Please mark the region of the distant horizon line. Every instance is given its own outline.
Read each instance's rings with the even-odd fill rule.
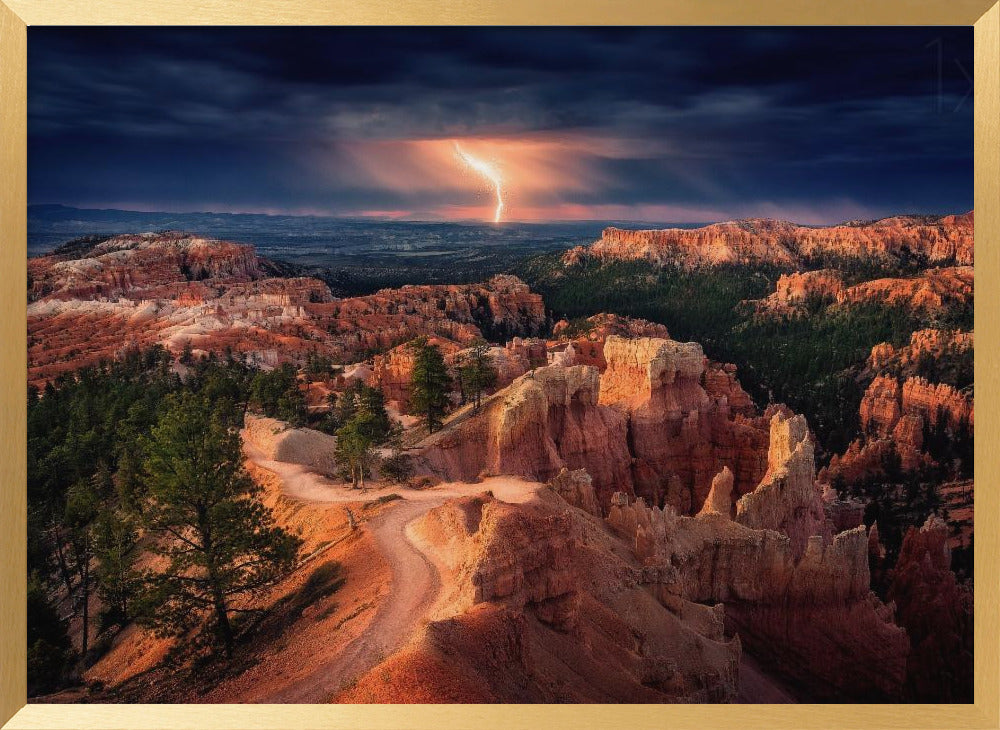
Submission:
[[[831,227],[861,220],[876,221],[887,218],[912,216],[943,217],[950,215],[965,215],[974,212],[974,208],[958,212],[897,212],[871,218],[859,219],[845,219],[827,223],[802,223],[790,219],[764,215],[756,215],[713,219],[680,221],[670,220],[599,218],[589,219],[559,219],[531,220],[515,219],[503,220],[497,223],[475,218],[448,219],[442,218],[413,218],[398,216],[386,216],[350,214],[249,211],[235,211],[138,209],[111,207],[82,207],[58,203],[28,203],[28,211],[34,208],[62,209],[71,211],[132,213],[150,215],[206,215],[235,217],[244,216],[255,216],[273,218],[311,218],[339,220],[383,222],[472,225],[501,228],[505,224],[532,225],[608,223],[623,223],[639,225],[703,226],[720,223],[754,219],[784,221],[809,228]]]

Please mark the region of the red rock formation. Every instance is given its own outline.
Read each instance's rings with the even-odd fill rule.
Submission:
[[[917,276],[909,278],[886,278],[869,281],[846,288],[838,296],[837,300],[842,303],[877,302],[893,305],[903,305],[913,309],[936,310],[948,305],[964,305],[972,302],[974,289],[973,266],[956,267],[928,269]]]
[[[814,447],[804,416],[799,415],[790,417],[778,412],[771,419],[767,472],[756,489],[740,498],[736,506],[736,521],[753,529],[778,531],[790,537],[792,553],[797,558],[801,556],[814,536],[828,539],[831,535],[823,508],[822,493],[816,482]]]
[[[548,482],[548,486],[565,501],[569,504],[579,508],[599,518],[602,514],[590,475],[583,469],[571,471],[564,468]]]
[[[545,365],[548,358],[545,340],[533,338],[527,339],[516,337],[503,345],[490,347],[487,354],[493,366],[497,372],[497,380],[494,387],[499,388],[504,387],[512,382],[517,378],[535,368]],[[454,364],[460,358],[469,354],[469,350],[463,350],[450,357],[449,364]]]
[[[408,413],[410,397],[410,386],[415,360],[415,354],[409,342],[391,349],[388,353],[374,356],[374,362],[368,384],[381,390],[387,402],[392,403],[402,413]],[[452,355],[460,350],[460,346],[454,342],[440,337],[432,337],[428,339],[429,344],[437,346],[443,355]]]
[[[699,345],[648,338],[629,340],[610,335],[605,345],[606,370],[602,375],[592,366],[549,366],[517,379],[510,387],[488,400],[480,413],[445,429],[423,443],[423,463],[430,472],[450,479],[469,479],[481,474],[515,474],[543,481],[551,478],[563,468],[588,470],[601,504],[607,506],[614,490],[643,496],[655,504],[669,503],[684,514],[699,509],[710,488],[712,477],[727,465],[734,472],[736,496],[754,489],[766,469],[767,419],[746,417],[753,407],[729,370],[708,365]],[[712,390],[702,386],[703,378]]]
[[[29,298],[92,299],[100,297],[128,296],[137,291],[184,286],[186,282],[207,280],[246,281],[261,278],[264,274],[252,246],[190,236],[182,233],[165,233],[116,236],[82,251],[60,253],[29,259],[28,270],[33,282]]]
[[[973,701],[973,596],[969,587],[959,583],[951,569],[951,552],[948,546],[949,532],[946,522],[932,515],[921,528],[910,527],[905,536],[888,593],[888,599],[896,602],[898,621],[907,629],[913,648],[907,665],[910,700],[916,702],[966,703]]]
[[[841,273],[833,268],[780,275],[777,281],[775,291],[759,304],[759,308],[776,313],[791,313],[810,300],[816,299],[829,303],[836,302],[845,289]]]
[[[117,237],[91,247],[28,260],[33,283],[28,315],[29,381],[39,385],[63,372],[117,356],[123,348],[162,344],[178,354],[187,344],[202,352],[231,350],[263,365],[303,361],[313,352],[343,363],[378,350],[388,349],[419,335],[434,335],[464,344],[483,334],[536,334],[545,326],[546,318],[541,298],[512,276],[498,276],[484,284],[412,287],[382,291],[367,297],[334,300],[323,282],[308,278],[264,278],[266,268],[250,246],[197,238],[180,233]]]
[[[564,469],[586,469],[593,479],[598,494],[607,493],[615,485],[631,484],[630,461],[626,440],[626,423],[624,417],[614,409],[598,406],[599,376],[595,368],[583,366],[565,367],[549,366],[520,377],[510,386],[484,402],[479,413],[432,435],[423,442],[420,461],[427,470],[446,478],[470,481],[483,474],[513,474],[541,481],[548,481]]]
[[[709,493],[701,510],[698,515],[716,514],[731,517],[732,507],[733,474],[726,466],[713,480]]]
[[[864,512],[867,503],[863,500],[851,498],[843,499],[838,494],[829,484],[825,484],[822,491],[823,501],[823,507],[828,521],[832,526],[835,533],[855,528],[864,524]]]
[[[849,287],[844,285],[840,273],[830,270],[810,271],[780,276],[774,293],[757,302],[758,311],[784,315],[799,313],[810,299],[818,299],[827,303],[840,305],[872,302],[904,306],[916,310],[934,311],[947,306],[963,306],[972,303],[974,292],[973,266],[928,269],[913,277],[903,278],[884,278],[863,282]]]
[[[844,454],[834,456],[829,465],[821,474],[821,481],[828,482],[835,480],[850,484],[859,482],[871,475],[885,474],[887,465],[896,457],[903,472],[915,472],[934,463],[930,455],[923,451],[925,426],[931,428],[945,427],[953,431],[972,430],[974,425],[973,397],[945,384],[931,384],[926,379],[911,377],[902,382],[894,376],[878,376],[871,383],[862,400],[859,411],[863,437],[851,443]]]
[[[974,346],[974,333],[955,330],[923,329],[912,332],[909,344],[896,348],[888,343],[881,343],[873,347],[866,364],[867,369],[874,373],[884,372],[891,369],[905,378],[915,374],[915,368],[922,357],[930,357],[936,360],[971,351]]]
[[[364,676],[336,700],[373,702],[474,700],[500,702],[731,702],[737,698],[740,642],[724,635],[721,611],[666,594],[660,601],[648,585],[657,578],[641,567],[595,517],[568,508],[558,497],[541,495],[531,503],[512,506],[487,497],[450,501],[416,522],[414,530],[433,553],[448,559],[453,574],[465,576],[447,602],[447,612],[430,623],[407,648]]]
[[[787,675],[817,698],[898,699],[903,685],[908,644],[906,634],[892,623],[892,610],[879,602],[869,588],[869,535],[863,526],[833,536],[822,517],[822,501],[804,466],[810,441],[797,418],[774,418],[769,474],[754,493],[742,497],[737,507],[737,522],[715,507],[729,479],[717,480],[702,512],[695,518],[679,517],[671,508],[655,509],[619,493],[613,501],[607,522],[619,533],[632,540],[637,557],[662,578],[657,590],[699,602],[724,602],[726,621],[756,656]],[[761,524],[759,529],[745,525],[749,522]]]
[[[570,266],[587,256],[607,260],[647,260],[657,264],[678,264],[683,266],[714,265],[729,263],[764,263],[790,266],[801,265],[806,258],[827,254],[863,258],[876,257],[890,260],[915,253],[926,257],[930,263],[971,265],[973,261],[973,216],[971,212],[964,215],[937,218],[900,216],[862,224],[847,224],[818,228],[799,226],[788,222],[765,219],[753,219],[714,224],[697,229],[635,230],[605,229],[600,240],[586,247],[577,247],[564,254],[564,262]]]
[[[707,497],[713,476],[727,465],[735,474],[737,496],[751,491],[759,481],[765,470],[764,446],[767,439],[765,422],[743,416],[754,411],[749,397],[737,384],[732,372],[720,367],[709,368],[700,345],[652,338],[631,340],[610,336],[605,345],[606,370],[601,377],[600,403],[617,409],[627,416],[632,465],[634,492],[655,504],[670,504],[683,515],[697,510]]]
[[[582,333],[565,320],[558,322],[553,328],[553,336],[557,342],[567,342],[569,347],[573,348],[573,364],[593,365],[603,372],[607,364],[604,358],[604,346],[609,336],[614,335],[631,339],[646,337],[669,339],[669,333],[664,325],[641,319],[614,314],[600,313],[586,319]]]

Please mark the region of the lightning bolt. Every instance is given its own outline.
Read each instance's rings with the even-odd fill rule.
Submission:
[[[494,187],[497,202],[494,219],[494,223],[499,223],[504,207],[502,185],[502,180],[496,168],[485,162],[469,154],[462,149],[456,140],[454,144],[456,152],[460,158],[467,166],[487,179]]]

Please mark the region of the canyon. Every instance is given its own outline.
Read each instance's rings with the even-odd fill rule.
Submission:
[[[477,284],[404,286],[358,297],[336,298],[320,279],[289,275],[246,245],[172,232],[121,236],[75,244],[29,261],[28,381],[42,390],[65,374],[152,344],[167,348],[181,377],[200,360],[230,353],[263,370],[291,362],[311,415],[326,415],[345,388],[359,381],[379,390],[402,435],[395,446],[413,464],[413,476],[393,483],[374,467],[365,489],[352,489],[334,459],[336,436],[248,412],[241,433],[245,466],[281,525],[303,536],[303,559],[267,596],[272,607],[298,596],[314,566],[331,559],[344,571],[344,592],[316,602],[240,651],[240,669],[198,689],[183,687],[165,661],[171,645],[133,624],[110,640],[106,653],[84,672],[95,700],[214,702],[809,702],[964,701],[971,696],[972,588],[954,566],[953,552],[971,550],[973,483],[969,472],[974,415],[972,387],[949,369],[958,358],[971,358],[975,333],[942,325],[874,346],[848,375],[861,385],[856,439],[827,459],[807,417],[780,403],[755,401],[740,382],[741,365],[714,361],[700,344],[670,338],[674,326],[609,312],[560,320],[522,279],[504,273]],[[926,314],[973,303],[972,213],[938,218],[904,216],[822,229],[758,219],[688,230],[626,231],[609,227],[599,242],[565,252],[562,262],[631,260],[692,267],[763,264],[786,267],[767,296],[749,302],[753,317],[796,319],[817,301],[824,311],[883,302]],[[428,433],[409,412],[417,336],[438,348],[450,370],[483,342],[497,379],[477,407],[452,387],[449,412],[440,430]],[[872,515],[873,494],[906,503],[905,479],[932,487],[941,511],[905,525],[892,545],[887,514]],[[925,261],[919,274],[854,281],[839,269],[795,270],[825,257]],[[331,364],[323,374],[309,374],[308,363],[320,356]]]
[[[828,255],[845,258],[875,258],[890,261],[916,256],[933,265],[971,265],[973,261],[973,212],[962,215],[933,216],[897,216],[870,222],[863,222],[824,227],[807,227],[784,221],[760,218],[718,223],[693,229],[627,230],[612,227],[604,229],[601,239],[590,245],[572,248],[563,255],[563,261],[570,266],[589,258],[600,260],[643,260],[662,265],[675,264],[687,267],[729,264],[769,264],[785,266],[800,266],[809,260]]]
[[[199,238],[177,232],[114,237],[94,245],[29,259],[28,351],[30,383],[40,386],[63,373],[119,356],[124,351],[160,343],[176,355],[188,347],[196,357],[229,351],[259,365],[273,366],[283,362],[303,363],[310,354],[329,357],[338,362],[351,362],[373,352],[401,344],[419,335],[434,335],[460,343],[470,342],[486,333],[493,337],[540,334],[547,321],[542,300],[515,277],[501,274],[479,285],[406,286],[361,297],[336,299],[318,279],[268,277],[268,262],[256,256],[252,246]]]

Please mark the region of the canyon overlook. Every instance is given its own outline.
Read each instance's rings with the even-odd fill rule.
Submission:
[[[361,382],[377,390],[401,435],[394,448],[411,460],[415,474],[396,483],[374,467],[364,490],[351,489],[335,459],[337,437],[251,413],[241,433],[247,469],[287,528],[302,532],[311,556],[327,551],[346,567],[353,602],[300,616],[289,645],[264,643],[254,676],[271,660],[284,668],[259,687],[230,676],[190,701],[490,702],[585,702],[896,701],[929,695],[963,699],[970,685],[972,591],[952,566],[952,550],[971,549],[972,483],[953,454],[941,457],[939,444],[972,437],[972,387],[952,385],[942,363],[972,354],[974,334],[960,329],[927,327],[864,351],[852,377],[862,384],[856,436],[842,452],[825,455],[808,419],[782,404],[753,399],[740,383],[741,366],[713,361],[700,344],[671,339],[672,326],[614,313],[559,320],[520,278],[502,274],[478,284],[408,286],[338,299],[321,279],[288,275],[249,246],[177,233],[120,236],[77,244],[29,260],[28,324],[29,384],[59,383],[59,375],[151,345],[165,345],[182,377],[202,359],[230,352],[265,370],[289,362],[312,417],[333,413],[337,397]],[[924,314],[972,303],[971,214],[937,219],[900,218],[814,230],[773,221],[742,221],[688,231],[626,232],[608,229],[599,244],[565,253],[564,262],[614,257],[696,265],[768,261],[792,266],[823,253],[894,258],[917,254],[942,265],[911,276],[852,282],[832,268],[781,274],[749,311],[769,321],[805,317],[811,301],[832,309],[885,301]],[[451,374],[475,346],[483,348],[496,376],[476,408],[452,383],[443,427],[428,434],[411,411],[417,337],[436,347]],[[900,474],[918,480],[933,475],[943,514],[911,523],[890,558],[859,486],[894,484]],[[168,649],[139,627],[122,635],[86,677],[143,699],[165,699],[154,686],[164,666],[132,661],[149,645],[161,659]],[[296,572],[273,596],[280,603],[305,580]],[[323,373],[309,373],[310,360],[320,356],[328,362]]]
[[[430,622],[405,649],[373,668],[337,698],[342,701],[589,701],[734,701],[739,695],[741,654],[748,650],[795,683],[808,696],[820,699],[848,696],[869,701],[901,696],[910,641],[893,620],[893,607],[878,600],[869,587],[869,532],[861,525],[838,534],[829,520],[816,476],[811,439],[805,419],[778,408],[762,416],[731,412],[727,393],[703,389],[707,364],[699,346],[649,338],[632,340],[611,336],[605,345],[606,371],[590,366],[554,364],[528,373],[491,397],[481,410],[428,437],[412,448],[421,470],[443,480],[442,489],[482,481],[483,488],[511,476],[546,487],[527,502],[512,503],[490,493],[446,502],[413,523],[413,534],[454,586]],[[704,435],[719,433],[718,442],[698,450],[699,417],[706,420]],[[675,433],[675,438],[653,440],[643,433]],[[551,663],[556,654],[573,657],[573,663]],[[639,645],[623,637],[638,632],[644,637]],[[617,667],[610,677],[599,667]]]

